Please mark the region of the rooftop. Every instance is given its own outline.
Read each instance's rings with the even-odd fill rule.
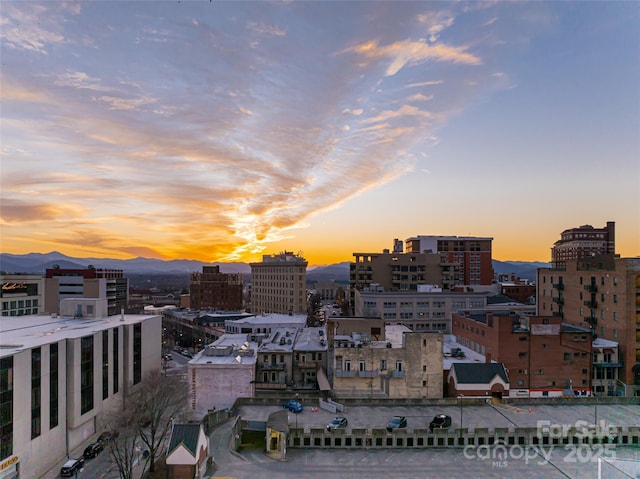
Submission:
[[[81,318],[65,317],[40,314],[38,315],[0,317],[0,357],[11,356],[21,351],[56,342],[66,339],[72,339],[84,337],[116,326],[135,324],[149,319],[156,316],[146,315],[121,314],[105,317],[92,319],[88,318]]]
[[[189,365],[198,365],[211,364],[224,365],[247,364],[255,364],[257,356],[258,344],[254,342],[247,342],[247,334],[225,334],[197,354],[194,358],[189,361]]]

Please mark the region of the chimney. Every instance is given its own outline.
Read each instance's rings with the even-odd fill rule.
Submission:
[[[487,363],[491,363],[492,361],[492,357],[491,353],[486,353],[485,358],[485,362]]]
[[[120,321],[123,322],[124,322],[125,318],[124,317],[124,307],[121,307],[121,316]]]

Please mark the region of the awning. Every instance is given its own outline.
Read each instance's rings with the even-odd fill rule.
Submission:
[[[332,390],[325,372],[322,368],[318,368],[316,378],[318,383],[319,389],[322,391],[328,391]]]
[[[606,348],[604,349],[603,350],[604,353],[614,354],[615,350],[610,348]]]

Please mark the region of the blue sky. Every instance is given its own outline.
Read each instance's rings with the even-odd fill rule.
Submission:
[[[313,265],[349,260],[352,253],[390,248],[393,239],[421,235],[492,236],[495,259],[549,261],[549,249],[564,229],[586,224],[599,227],[616,220],[618,252],[627,257],[640,255],[640,2],[3,2],[0,6],[1,182],[1,251],[11,253],[60,251],[74,256],[188,258],[206,261],[249,260],[284,249],[302,252]]]

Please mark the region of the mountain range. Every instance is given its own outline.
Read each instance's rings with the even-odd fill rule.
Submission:
[[[167,261],[140,257],[126,260],[99,258],[78,258],[67,256],[58,252],[51,252],[46,254],[34,253],[19,255],[4,253],[0,253],[0,271],[7,273],[21,273],[44,274],[46,269],[53,268],[55,264],[64,269],[82,269],[92,265],[98,268],[123,270],[125,274],[148,275],[183,275],[201,271],[203,266],[213,266],[218,265],[222,273],[241,273],[245,275],[250,274],[251,269],[249,263],[237,262],[219,262],[209,263],[193,260],[171,260]],[[537,268],[549,267],[550,263],[538,262],[508,261],[493,260],[493,266],[495,273],[512,273],[521,278],[535,281]],[[312,267],[307,270],[307,279],[312,281],[329,280],[349,284],[349,268],[350,262],[342,262],[331,265]]]

